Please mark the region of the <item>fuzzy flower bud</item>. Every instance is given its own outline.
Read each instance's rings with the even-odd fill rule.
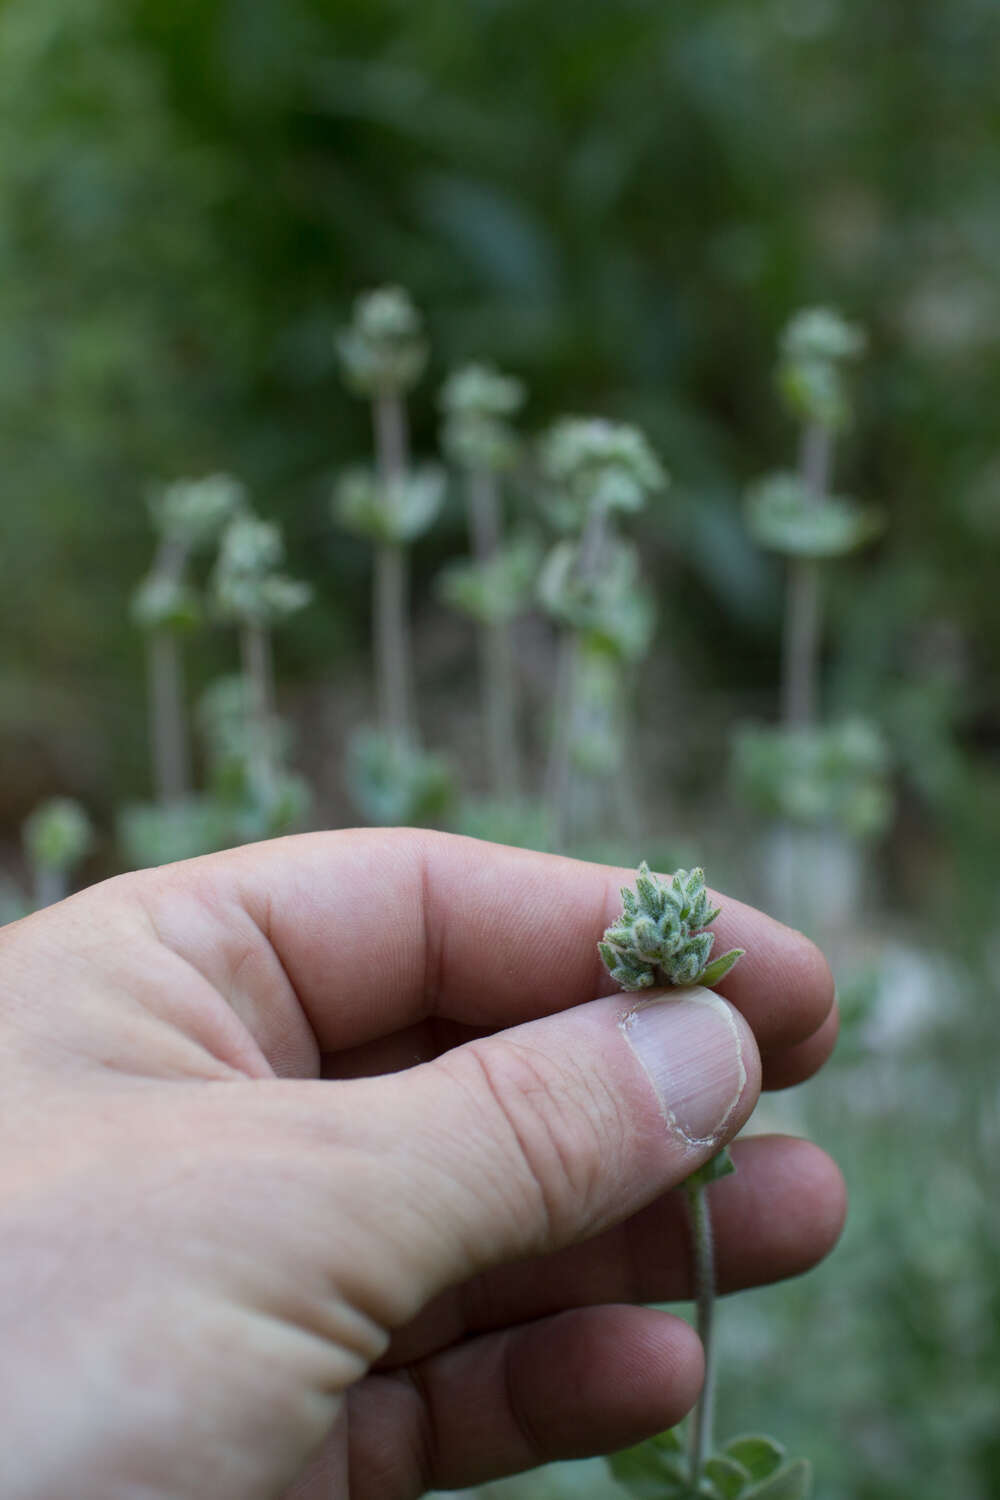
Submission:
[[[149,502],[154,524],[164,538],[192,550],[211,544],[230,520],[239,512],[247,508],[248,496],[245,485],[233,475],[217,473],[198,479],[183,479],[173,482],[151,497]]]
[[[721,981],[745,950],[733,949],[709,962],[715,936],[705,930],[717,918],[720,908],[710,906],[703,869],[678,870],[669,881],[661,880],[644,861],[637,870],[636,889],[622,888],[623,913],[607,930],[597,948],[613,979],[626,991],[636,991],[657,985],[713,985]]]
[[[864,353],[867,343],[866,331],[859,325],[850,323],[834,310],[823,307],[813,307],[799,310],[787,324],[781,336],[780,347],[782,356],[789,360],[818,360],[839,362],[857,358]]]
[[[397,286],[388,286],[366,293],[356,299],[352,324],[339,335],[337,345],[347,383],[358,394],[372,396],[382,393],[405,391],[415,384],[423,373],[428,353],[421,315],[404,289]]]
[[[305,606],[310,600],[312,591],[308,584],[287,577],[275,571],[283,558],[284,550],[280,529],[276,524],[250,516],[238,516],[229,526],[223,536],[213,578],[213,594],[218,611],[226,618],[272,624]]]
[[[545,480],[571,496],[584,512],[597,505],[612,510],[636,511],[641,509],[650,493],[667,485],[668,477],[644,435],[638,428],[601,419],[567,417],[556,422],[543,439],[540,450],[540,462]]]
[[[444,382],[439,397],[439,406],[448,415],[470,415],[496,417],[508,417],[516,413],[525,401],[525,389],[523,383],[515,377],[503,375],[491,365],[472,363],[453,371]]]
[[[787,405],[795,415],[833,432],[848,425],[851,413],[841,370],[843,364],[860,356],[866,347],[866,334],[859,325],[851,324],[831,309],[817,307],[800,310],[791,320],[781,336],[778,387]]]

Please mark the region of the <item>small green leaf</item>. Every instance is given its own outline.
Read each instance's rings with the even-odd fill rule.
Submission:
[[[746,499],[747,524],[754,538],[761,546],[790,556],[820,559],[841,557],[868,544],[884,530],[886,516],[878,507],[861,504],[847,497],[828,495],[816,499],[800,475],[780,472],[765,476],[749,488]]]
[[[712,1482],[722,1500],[737,1500],[745,1486],[751,1482],[751,1476],[745,1467],[735,1460],[724,1455],[717,1455],[708,1459],[704,1466],[705,1473]]]
[[[635,1500],[664,1500],[678,1495],[678,1490],[688,1486],[688,1464],[681,1442],[672,1429],[650,1440],[608,1457],[606,1461],[614,1478],[628,1490]]]
[[[787,1465],[774,1474],[744,1492],[740,1500],[808,1500],[812,1489],[812,1474],[810,1462],[804,1459],[799,1459]]]
[[[661,915],[664,907],[664,894],[655,877],[649,871],[644,862],[639,868],[637,875],[636,884],[642,909],[655,919]]]
[[[715,959],[706,966],[699,978],[699,983],[705,987],[710,988],[718,984],[733,967],[740,957],[744,955],[745,949],[733,949]]]
[[[756,1482],[765,1479],[777,1470],[785,1457],[785,1449],[781,1444],[763,1434],[748,1434],[738,1436],[725,1444],[724,1451],[726,1455],[741,1464],[748,1472],[751,1479]]]

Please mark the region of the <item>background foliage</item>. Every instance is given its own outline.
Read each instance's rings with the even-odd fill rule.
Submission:
[[[128,624],[128,600],[153,546],[143,496],[151,482],[227,468],[247,481],[261,509],[284,520],[293,572],[315,584],[316,602],[279,644],[285,699],[309,738],[321,822],[345,820],[339,741],[366,697],[367,554],[329,522],[329,479],[369,444],[366,414],[337,381],[334,336],[360,288],[404,280],[428,316],[434,364],[414,410],[418,448],[435,442],[434,392],[449,363],[485,354],[526,379],[533,428],[562,410],[598,411],[643,423],[675,477],[636,529],[660,596],[660,647],[642,673],[637,736],[672,833],[717,854],[740,894],[759,897],[753,861],[718,793],[732,719],[773,710],[782,574],[749,543],[739,509],[744,483],[788,458],[795,438],[773,395],[776,334],[796,305],[829,301],[868,326],[872,346],[855,386],[859,419],[839,450],[838,483],[889,511],[885,540],[836,574],[826,701],[872,714],[890,735],[901,797],[895,829],[873,863],[885,904],[867,910],[864,935],[890,933],[903,957],[866,979],[853,946],[847,1048],[803,1117],[847,1163],[856,1206],[845,1246],[830,1267],[733,1315],[734,1358],[746,1367],[725,1401],[817,1459],[820,1495],[987,1497],[1000,1487],[1000,1447],[990,1420],[1000,1379],[998,1227],[982,1195],[998,1127],[989,972],[996,963],[1000,603],[995,561],[1000,540],[1000,197],[1000,117],[995,68],[1000,22],[993,0],[713,0],[621,0],[466,0],[3,0],[0,4],[0,414],[5,532],[0,559],[0,813],[14,864],[19,823],[42,794],[78,794],[108,826],[112,804],[148,793],[141,643]],[[430,575],[463,539],[458,504],[417,552],[417,601],[425,690],[449,705],[448,683],[471,668],[471,650],[433,600]],[[204,679],[228,663],[226,641],[211,638],[198,659]],[[89,872],[113,867],[105,842]]]

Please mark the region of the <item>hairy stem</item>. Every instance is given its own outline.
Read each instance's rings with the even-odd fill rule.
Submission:
[[[68,881],[66,869],[39,865],[34,868],[34,888],[36,909],[40,910],[62,900],[68,893]]]
[[[275,771],[273,752],[273,734],[275,702],[273,663],[269,630],[261,621],[245,620],[240,632],[240,646],[243,671],[249,690],[249,767],[252,786],[266,807],[270,803],[274,789]]]
[[[408,572],[406,551],[398,542],[383,542],[376,545],[373,602],[373,630],[378,709],[380,728],[400,749],[412,739],[410,642],[407,626]],[[391,511],[395,496],[406,475],[408,463],[408,437],[405,404],[397,391],[383,391],[374,398],[373,410],[376,468],[386,507]]]
[[[707,1185],[687,1183],[685,1187],[687,1196],[693,1258],[698,1332],[704,1351],[704,1378],[702,1390],[690,1419],[689,1442],[690,1476],[692,1486],[697,1487],[705,1461],[711,1451],[715,1389],[715,1352],[713,1335],[715,1288],[714,1245]]]
[[[814,721],[816,707],[820,630],[820,567],[813,559],[793,559],[789,565],[784,631],[781,698],[783,720],[788,726],[805,727]],[[809,422],[803,430],[800,457],[800,472],[813,503],[817,505],[828,490],[832,454],[831,433],[818,422]]]
[[[545,799],[549,814],[550,838],[553,847],[558,853],[565,841],[569,825],[572,790],[572,751],[579,714],[576,687],[580,645],[577,633],[564,628],[558,648],[553,704],[554,723],[545,783]],[[581,540],[576,568],[576,581],[584,586],[594,583],[598,573],[608,533],[608,514],[605,507],[598,505],[591,508]]]
[[[161,805],[168,807],[184,798],[190,789],[190,761],[185,720],[183,666],[179,641],[171,632],[163,628],[150,631],[147,651],[149,688],[149,729],[156,796]],[[187,550],[181,542],[165,538],[160,543],[153,562],[153,575],[175,582],[180,582],[187,560]]]
[[[150,738],[156,796],[161,805],[169,807],[187,796],[190,784],[189,758],[184,713],[183,664],[178,640],[170,631],[161,628],[150,631],[147,645],[149,689]]]
[[[482,704],[491,782],[494,794],[504,799],[513,799],[518,795],[520,780],[516,728],[516,687],[509,625],[504,621],[482,622],[479,628]],[[469,525],[474,555],[481,566],[488,566],[496,557],[500,544],[501,523],[497,476],[488,470],[472,470],[467,477],[467,492]]]

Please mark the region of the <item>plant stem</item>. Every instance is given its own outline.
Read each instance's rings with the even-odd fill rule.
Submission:
[[[579,660],[579,638],[577,632],[565,627],[559,642],[553,698],[554,725],[545,785],[545,798],[550,820],[550,840],[555,851],[561,851],[568,829],[572,786],[572,751],[578,715],[576,684]],[[589,513],[580,544],[575,573],[576,582],[585,587],[595,582],[607,538],[608,514],[605,506],[597,505]]]
[[[189,762],[184,719],[183,665],[178,640],[169,630],[155,629],[148,634],[148,661],[150,717],[150,735],[157,800],[166,808],[184,799],[190,787]]]
[[[697,1329],[704,1351],[704,1378],[702,1390],[691,1417],[689,1448],[691,1485],[697,1487],[705,1461],[711,1450],[715,1389],[715,1354],[713,1334],[715,1286],[714,1245],[707,1184],[689,1184],[685,1185],[687,1196],[692,1245],[697,1316]]]
[[[794,727],[808,726],[815,717],[820,628],[820,576],[818,563],[811,559],[795,559],[790,562],[784,628],[782,677],[782,716],[785,724]],[[809,422],[803,430],[800,454],[800,472],[813,503],[818,505],[828,490],[832,453],[831,433],[818,422]]]
[[[516,734],[515,679],[509,625],[503,620],[482,622],[479,628],[482,704],[492,787],[498,797],[509,801],[517,797],[520,782]],[[500,544],[500,506],[496,474],[486,470],[471,470],[467,477],[467,500],[470,532],[474,555],[481,566],[486,567],[495,560]]]
[[[37,865],[34,870],[35,908],[40,910],[61,900],[68,894],[68,882],[66,869]]]
[[[270,803],[274,788],[273,735],[275,703],[273,663],[269,630],[261,621],[246,619],[240,631],[240,647],[243,672],[249,688],[249,767],[252,786],[266,808]]]
[[[187,796],[190,785],[190,766],[185,722],[183,666],[179,642],[173,633],[165,629],[154,629],[150,634],[147,653],[148,659],[150,737],[157,800],[166,808]],[[187,550],[181,542],[165,537],[159,544],[153,563],[154,575],[176,582],[180,581],[187,559]]]
[[[379,719],[381,728],[399,750],[412,740],[409,638],[407,626],[408,573],[406,552],[399,542],[387,541],[376,544],[373,601],[373,630]],[[373,408],[376,467],[386,508],[390,513],[400,485],[405,481],[408,463],[408,438],[405,406],[399,393],[385,390],[375,397]]]

